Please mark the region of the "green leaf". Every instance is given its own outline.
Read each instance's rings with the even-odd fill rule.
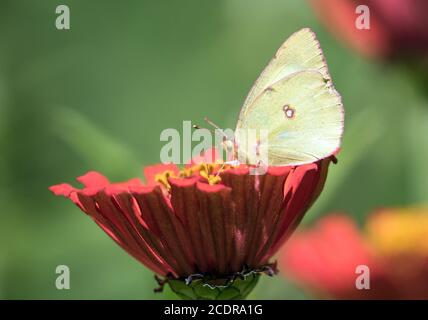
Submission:
[[[139,173],[140,165],[131,151],[113,137],[111,137],[93,123],[92,123],[82,115],[73,110],[65,108],[58,108],[54,115],[54,130],[59,137],[67,143],[95,170],[100,171],[110,177],[124,179]]]
[[[407,155],[406,159],[407,184],[409,191],[409,201],[413,203],[426,203],[428,199],[427,191],[428,187],[428,173],[427,169],[428,161],[428,134],[428,109],[424,106],[414,106],[414,108],[409,109],[406,117],[404,118],[406,122],[405,130],[403,130],[405,140],[403,153],[404,151]]]

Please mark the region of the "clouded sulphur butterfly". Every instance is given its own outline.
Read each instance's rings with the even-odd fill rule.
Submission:
[[[265,152],[268,156],[267,164],[271,166],[297,165],[314,162],[332,155],[339,149],[344,127],[344,111],[340,96],[334,88],[328,71],[325,59],[314,33],[310,29],[306,28],[291,35],[282,45],[252,87],[242,107],[235,132],[234,145],[239,161],[251,164],[258,164],[264,160],[259,156]],[[261,143],[261,136],[248,148],[248,138],[239,132],[266,129],[267,144]],[[250,148],[255,148],[256,152],[249,152]]]

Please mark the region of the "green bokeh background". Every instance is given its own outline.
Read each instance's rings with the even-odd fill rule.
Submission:
[[[53,184],[70,181],[89,170],[99,170],[114,181],[142,175],[141,166],[159,162],[160,132],[166,128],[181,128],[183,119],[199,123],[207,116],[224,127],[234,128],[240,106],[253,82],[283,40],[302,27],[310,26],[317,34],[327,58],[336,89],[342,94],[346,110],[346,130],[338,165],[332,167],[324,192],[303,221],[307,224],[330,211],[346,211],[360,222],[376,207],[409,205],[426,202],[428,181],[428,108],[426,98],[404,67],[366,61],[336,41],[317,20],[308,4],[303,1],[263,0],[100,1],[2,0],[0,8],[0,299],[161,299],[174,297],[171,292],[153,294],[155,283],[152,273],[125,253],[69,201],[55,197],[46,189]],[[273,278],[264,277],[249,298],[263,299],[308,298],[299,288],[280,276]],[[71,8],[71,30],[61,32],[55,28],[55,7],[65,3]],[[71,268],[71,290],[57,290],[55,268],[63,263]]]

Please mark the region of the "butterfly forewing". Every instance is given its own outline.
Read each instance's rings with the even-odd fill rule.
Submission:
[[[326,63],[319,44],[314,33],[308,28],[304,28],[290,36],[281,46],[267,66],[260,75],[251,89],[245,101],[240,114],[240,119],[245,115],[255,99],[270,85],[291,74],[300,71],[313,69],[322,73],[325,79],[330,79]]]

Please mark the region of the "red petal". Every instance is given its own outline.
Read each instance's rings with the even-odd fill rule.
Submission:
[[[146,222],[149,227],[164,243],[169,250],[170,254],[175,258],[179,266],[177,269],[177,274],[188,275],[194,273],[194,269],[192,263],[194,259],[190,250],[190,242],[188,236],[183,227],[182,223],[171,209],[171,208],[160,188],[157,186],[150,192],[139,193],[131,192],[137,201],[144,221]]]
[[[109,184],[110,184],[109,180],[104,176],[97,172],[93,171],[91,171],[77,178],[76,180],[81,183],[86,187],[99,187],[97,188],[103,187]]]
[[[284,199],[284,182],[292,175],[290,167],[285,167],[281,168],[269,168],[267,174],[259,177],[260,198],[257,216],[256,225],[253,231],[252,249],[248,259],[250,265],[258,266],[266,261],[261,261],[271,246],[274,239],[275,233],[280,223],[281,218],[285,215],[284,206],[288,199]]]
[[[170,178],[169,180],[171,187],[171,203],[177,216],[183,221],[184,226],[188,233],[191,241],[191,246],[195,256],[195,260],[199,270],[208,270],[209,264],[206,251],[204,250],[203,243],[203,239],[205,236],[201,231],[198,212],[199,208],[198,200],[196,194],[196,183],[199,179],[198,178],[182,179],[178,179]]]
[[[170,273],[177,275],[175,271],[176,265],[176,261],[171,256],[170,252],[167,251],[160,238],[153,234],[141,218],[141,213],[135,199],[127,192],[121,192],[112,196],[123,213],[144,241],[147,247],[147,255],[146,260],[150,258],[150,256],[154,256],[158,259],[153,263],[161,264],[163,269],[169,271],[163,273]]]
[[[294,171],[289,175],[284,186],[284,194],[287,200],[287,204],[285,208],[284,213],[278,222],[277,227],[273,236],[274,241],[272,244],[266,257],[273,255],[286,240],[295,229],[305,213],[305,209],[308,208],[313,198],[313,195],[318,185],[320,176],[319,168],[316,163],[296,167]]]
[[[77,193],[78,189],[76,189],[70,185],[65,183],[57,185],[56,185],[49,187],[49,190],[55,194],[57,196],[63,196],[70,199],[74,203],[83,211],[84,211],[80,202],[77,196]]]
[[[198,219],[203,236],[202,242],[209,266],[208,270],[216,274],[224,275],[228,269],[228,262],[232,253],[232,248],[233,244],[229,236],[233,234],[233,224],[228,221],[228,216],[232,210],[230,206],[231,202],[230,196],[231,190],[223,185],[211,185],[199,182],[196,187],[199,206]]]
[[[174,174],[178,175],[179,171],[178,167],[174,164],[158,164],[156,165],[148,166],[144,168],[144,174],[147,185],[152,186],[152,185],[156,185],[157,183],[155,180],[155,176],[164,172],[168,170],[173,172]]]
[[[54,185],[50,187],[49,186],[49,190],[57,196],[60,196],[69,197],[71,192],[76,191],[76,189],[69,184],[63,183],[62,184]]]
[[[235,270],[239,270],[246,261],[249,249],[252,244],[252,232],[251,227],[254,225],[257,214],[257,203],[260,197],[255,188],[255,180],[259,177],[254,175],[249,175],[249,169],[246,165],[240,167],[228,170],[220,174],[223,184],[229,187],[231,191],[233,206],[233,210],[226,215],[229,223],[228,232],[233,237],[227,241],[233,242],[233,253],[231,257],[231,267]]]

